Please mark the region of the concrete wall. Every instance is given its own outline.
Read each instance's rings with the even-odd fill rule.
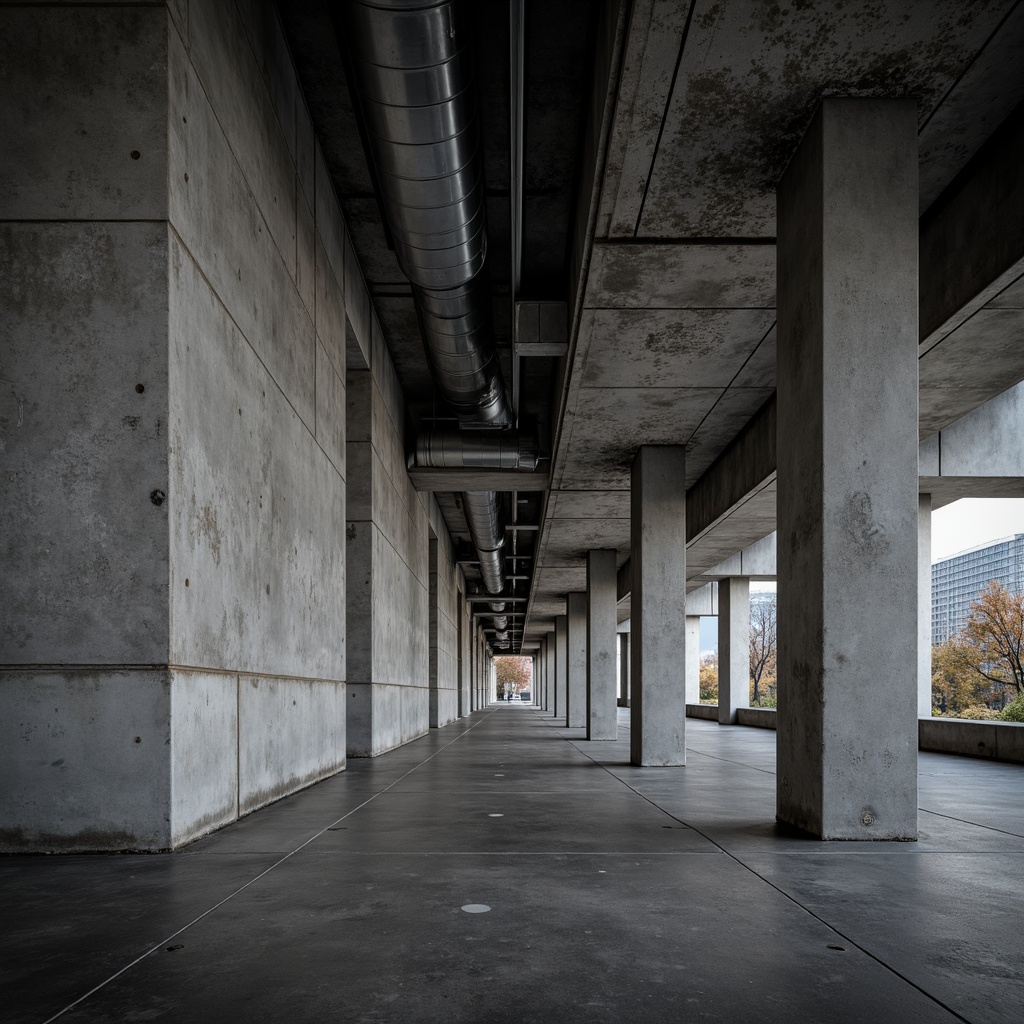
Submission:
[[[461,588],[460,571],[454,560],[454,548],[444,520],[436,501],[431,494],[429,501],[431,543],[434,553],[431,566],[429,603],[430,623],[430,706],[429,723],[431,727],[443,727],[459,718],[458,594]]]
[[[376,318],[369,312],[368,361],[348,368],[348,528],[348,753],[352,756],[375,756],[425,733],[430,725],[429,616],[429,495],[415,491],[406,472],[404,440],[404,400]],[[450,564],[450,546],[439,552],[439,562]],[[446,529],[438,529],[439,545],[448,539]],[[358,321],[352,320],[349,327],[359,336]]]
[[[919,749],[1020,763],[1024,763],[1024,724],[1018,723],[930,718],[921,718],[919,722]]]
[[[0,522],[7,608],[1,640],[0,747],[6,785],[0,812],[3,849],[169,848],[345,766],[345,360],[344,229],[272,6],[196,0],[161,8],[83,6],[2,8],[0,61],[9,69],[0,191],[5,329],[3,439],[7,493]]]

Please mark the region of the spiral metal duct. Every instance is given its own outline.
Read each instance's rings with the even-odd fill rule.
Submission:
[[[353,73],[384,208],[400,266],[410,280],[433,381],[440,395],[456,410],[461,426],[511,427],[513,420],[491,327],[489,298],[479,276],[486,258],[485,192],[474,84],[472,40],[454,0],[348,0],[344,13]],[[496,492],[465,492],[464,510],[487,592],[497,595],[504,591],[504,525]],[[495,430],[491,454],[507,447]],[[507,629],[507,617],[495,615],[497,630]],[[461,447],[464,453],[483,440],[477,438]],[[501,614],[505,605],[495,602],[490,609]]]
[[[461,430],[432,428],[422,431],[416,440],[410,466],[443,468],[460,467],[489,468],[520,470],[535,470],[540,459],[536,437],[512,431]]]
[[[399,264],[411,283],[435,386],[465,424],[511,426],[513,419],[491,329],[488,298],[478,278],[486,257],[485,193],[473,75],[472,41],[454,0],[351,0],[346,6],[346,22],[351,34],[354,73],[374,163]]]

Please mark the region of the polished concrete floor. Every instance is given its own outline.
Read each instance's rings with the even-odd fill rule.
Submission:
[[[689,720],[687,768],[639,769],[628,766],[628,712],[622,711],[618,743],[590,743],[533,708],[497,705],[372,761],[352,760],[348,772],[262,810],[174,855],[10,857],[1,860],[0,1019],[10,1022],[326,1022],[376,1024],[430,1021],[485,1022],[1008,1022],[1024,1022],[1024,767],[922,754],[920,842],[905,844],[822,843],[784,833],[774,825],[774,733]]]

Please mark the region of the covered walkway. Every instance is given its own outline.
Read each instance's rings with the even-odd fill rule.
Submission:
[[[630,768],[626,710],[620,710],[619,742],[590,743],[534,708],[497,704],[380,757],[350,760],[348,770],[168,855],[14,856],[0,862],[5,906],[3,936],[4,1021],[245,1021],[249,1022],[584,1021],[1018,1022],[1024,999],[1024,965],[1020,959],[1024,857],[1023,767],[922,754],[920,840],[915,843],[825,843],[784,832],[775,825],[774,732],[688,721],[686,768]]]

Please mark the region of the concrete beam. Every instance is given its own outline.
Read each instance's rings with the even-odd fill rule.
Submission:
[[[1000,126],[922,219],[920,233],[920,328],[921,356],[943,340],[1006,287],[1024,273],[1024,175],[1020,174],[1024,157],[1024,105],[1019,106]]]

